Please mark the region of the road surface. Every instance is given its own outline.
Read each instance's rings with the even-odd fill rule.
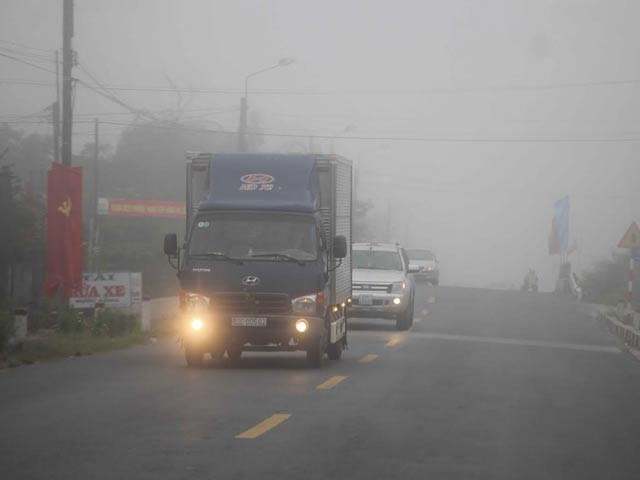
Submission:
[[[640,362],[628,353],[576,303],[550,295],[420,286],[417,293],[416,322],[411,332],[396,333],[388,321],[353,320],[349,348],[341,362],[328,362],[322,370],[307,370],[303,354],[253,354],[243,357],[239,369],[215,362],[202,369],[186,369],[178,345],[166,341],[118,352],[0,371],[0,476],[5,479],[368,479],[640,479]]]

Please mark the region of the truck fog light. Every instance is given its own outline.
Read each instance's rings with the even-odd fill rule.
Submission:
[[[295,324],[296,329],[299,333],[303,333],[307,331],[309,327],[308,321],[305,319],[298,319]]]
[[[202,319],[196,318],[192,320],[191,324],[191,328],[194,330],[198,331],[202,329],[203,325]]]
[[[393,302],[395,305],[399,305],[401,302],[400,298],[397,297],[393,299]]]

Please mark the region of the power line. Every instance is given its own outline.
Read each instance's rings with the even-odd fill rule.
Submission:
[[[55,75],[55,71],[51,70],[48,69],[30,62],[11,55],[8,55],[0,52],[0,56],[3,57],[28,65],[32,67],[52,74]]]
[[[314,139],[327,139],[365,141],[380,141],[391,142],[395,141],[406,142],[441,143],[557,143],[640,143],[640,137],[602,138],[552,138],[538,137],[530,138],[473,138],[439,137],[397,136],[364,136],[314,135]],[[126,124],[106,121],[105,124],[112,125],[118,125],[126,127],[156,128],[161,129],[190,131],[202,133],[211,133],[236,135],[237,131],[164,125],[142,124]],[[308,139],[309,134],[273,133],[268,133],[250,130],[249,134],[268,137],[297,138]]]
[[[0,39],[0,43],[4,43],[12,46],[34,51],[45,52],[50,54],[52,51],[48,49],[39,48],[31,46],[26,45],[18,42],[5,40]]]

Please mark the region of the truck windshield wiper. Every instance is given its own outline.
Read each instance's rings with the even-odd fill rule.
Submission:
[[[189,256],[199,258],[217,258],[231,261],[241,266],[244,263],[240,259],[234,258],[220,252],[208,252],[201,254],[193,254]]]
[[[253,254],[249,256],[252,257],[275,257],[289,260],[294,262],[300,265],[304,265],[304,262],[303,262],[299,259],[289,255],[281,253],[273,252],[271,253],[267,253]]]

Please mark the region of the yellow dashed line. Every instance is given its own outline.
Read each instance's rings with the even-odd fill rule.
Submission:
[[[400,337],[392,337],[386,344],[386,346],[392,347],[397,345],[402,342]]]
[[[366,355],[359,360],[360,363],[370,363],[377,359],[378,357],[378,355],[374,354],[369,354],[367,355]]]
[[[274,428],[285,421],[292,416],[289,414],[275,414],[261,422],[253,427],[238,435],[234,438],[241,439],[254,439],[262,435],[268,431]]]
[[[344,376],[333,376],[321,384],[316,387],[319,390],[326,390],[330,389],[334,387],[343,381],[348,377]]]

